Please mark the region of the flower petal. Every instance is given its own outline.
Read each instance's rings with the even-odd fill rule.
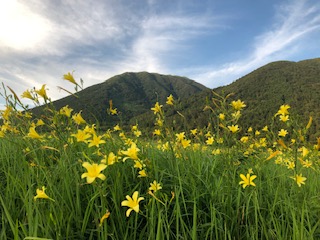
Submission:
[[[130,208],[126,211],[126,215],[128,218],[130,214],[133,209],[131,208]]]
[[[121,202],[121,206],[128,206],[129,205],[129,201],[125,200]]]
[[[132,200],[136,202],[138,198],[138,191],[135,191],[132,196]]]
[[[106,178],[107,177],[103,174],[98,174],[100,175],[96,176],[102,180],[105,180]]]

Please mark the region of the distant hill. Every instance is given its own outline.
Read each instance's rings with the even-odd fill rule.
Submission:
[[[58,110],[62,107],[66,105],[74,109],[74,113],[82,110],[82,116],[88,121],[94,123],[99,122],[101,126],[112,127],[121,121],[122,126],[130,123],[134,123],[136,118],[148,112],[151,112],[150,108],[158,101],[162,103],[166,102],[166,97],[172,94],[175,99],[185,100],[200,92],[209,90],[208,88],[194,81],[184,77],[157,74],[157,73],[140,72],[136,73],[128,72],[113,77],[100,84],[94,85],[76,93],[76,96],[69,96],[53,102],[54,107]],[[112,116],[107,114],[110,99],[113,101],[113,105],[120,112],[119,116]],[[40,107],[32,111],[39,114]]]
[[[320,133],[320,58],[297,62],[281,61],[268,64],[256,70],[227,86],[214,89],[214,91],[221,93],[235,93],[234,99],[239,98],[246,102],[247,108],[244,110],[242,119],[243,125],[247,127],[251,125],[257,127],[261,127],[270,122],[270,120],[277,111],[280,105],[288,103],[291,107],[290,111],[302,120],[308,122],[309,116],[313,116],[313,126],[310,130],[314,133]]]
[[[99,122],[102,126],[111,127],[120,122],[124,126],[138,122],[141,127],[151,131],[154,127],[154,116],[150,108],[158,101],[165,106],[166,96],[172,94],[176,100],[175,108],[164,106],[166,113],[166,121],[177,130],[186,130],[197,127],[201,128],[206,126],[212,116],[209,112],[203,112],[204,106],[211,102],[212,91],[199,83],[184,77],[165,75],[154,73],[141,72],[137,73],[126,73],[112,77],[104,82],[85,89],[77,93],[78,98],[71,96],[52,102],[57,110],[68,104],[76,112],[83,110],[83,117],[91,123]],[[232,99],[241,99],[247,104],[239,123],[244,130],[250,126],[256,129],[260,129],[265,125],[270,124],[272,118],[281,104],[287,104],[291,106],[290,112],[301,120],[307,122],[311,114],[313,118],[313,125],[310,130],[312,137],[320,137],[320,58],[297,62],[281,61],[270,63],[254,71],[226,86],[213,89],[217,93],[226,95],[234,92]],[[111,116],[106,113],[109,106],[109,100],[113,100],[113,104],[120,112],[120,116]],[[33,111],[38,112],[39,108]]]
[[[320,137],[320,58],[297,62],[281,61],[270,63],[254,71],[226,86],[216,88],[212,90],[221,95],[226,95],[230,93],[235,93],[229,100],[234,100],[241,99],[248,106],[243,110],[243,114],[240,119],[239,123],[244,130],[251,126],[255,129],[261,129],[266,125],[270,124],[273,117],[282,104],[288,104],[292,107],[289,110],[291,114],[290,118],[295,118],[307,124],[310,115],[313,117],[313,121],[312,126],[309,131],[311,138]],[[204,91],[194,95],[179,105],[179,111],[187,119],[184,123],[190,128],[197,127],[204,127],[208,122],[211,115],[207,112],[203,112],[204,106],[211,102],[213,96],[211,92]],[[181,116],[172,115],[171,122],[182,123]]]

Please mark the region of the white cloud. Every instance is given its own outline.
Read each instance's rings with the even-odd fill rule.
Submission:
[[[32,12],[24,5],[18,2],[13,0],[2,0],[0,3],[0,44],[16,50],[28,49],[33,48],[40,43],[46,39],[49,33],[50,23],[44,18],[42,16]]]
[[[11,35],[0,30],[0,79],[7,85],[17,87],[17,93],[21,94],[25,89],[34,87],[38,88],[45,83],[49,89],[49,95],[54,99],[64,97],[64,93],[57,90],[56,86],[67,84],[60,78],[64,73],[75,70],[75,75],[85,80],[85,87],[98,83],[114,75],[127,71],[144,71],[170,73],[171,69],[170,63],[174,61],[174,56],[183,54],[187,41],[204,34],[216,27],[216,20],[205,14],[184,15],[182,11],[168,10],[167,6],[164,8],[154,1],[149,1],[147,5],[142,3],[128,1],[114,0],[77,1],[73,0],[58,1],[46,0],[31,0],[27,1],[11,0],[1,0],[6,2],[10,2],[14,5],[3,5],[2,11],[7,11],[11,13],[3,17],[9,28],[15,29]]]
[[[19,95],[25,90],[34,86],[37,88],[46,83],[53,100],[67,95],[57,90],[56,86],[65,86],[72,90],[72,86],[62,80],[62,74],[75,70],[75,77],[84,79],[86,87],[103,81],[112,76],[127,71],[147,71],[181,75],[185,75],[211,87],[225,84],[263,64],[280,57],[284,58],[289,55],[288,49],[297,48],[296,43],[300,43],[304,36],[308,36],[319,29],[319,5],[308,5],[308,1],[296,0],[290,6],[284,5],[279,9],[272,29],[268,30],[256,37],[253,41],[251,52],[241,60],[223,64],[219,69],[212,66],[184,69],[184,63],[179,64],[178,60],[184,60],[189,58],[195,48],[203,50],[195,41],[203,37],[210,37],[225,27],[224,23],[226,20],[206,10],[198,12],[193,10],[192,5],[193,1],[162,2],[151,0],[139,1],[117,0],[89,0],[85,1],[73,0],[30,0],[26,1],[18,0],[0,0],[0,3],[11,3],[7,5],[0,5],[0,52],[0,80],[15,89]],[[184,11],[184,6],[188,4],[188,10]]]
[[[203,36],[214,29],[213,28],[218,26],[217,21],[210,16],[190,16],[166,14],[161,14],[159,15],[155,15],[145,18],[140,24],[140,34],[135,38],[133,42],[126,60],[123,63],[123,68],[132,71],[145,71],[166,73],[170,71],[170,66],[168,66],[173,57],[178,55],[184,51],[187,47],[186,42],[191,40],[196,37]]]
[[[288,46],[301,38],[307,34],[320,29],[320,6],[315,5],[310,7],[306,5],[306,1],[294,1],[292,5],[287,5],[280,7],[281,11],[278,13],[277,20],[280,21],[275,23],[275,29],[267,32],[257,37],[256,41],[256,45],[254,54],[254,58],[258,60],[269,56],[273,54],[283,50]]]
[[[275,6],[276,12],[275,21],[271,29],[267,30],[255,38],[252,48],[252,52],[243,57],[243,59],[224,64],[218,68],[210,66],[194,69],[194,75],[191,71],[189,76],[198,81],[210,87],[216,87],[228,84],[247,73],[271,61],[284,60],[292,55],[296,52],[301,52],[303,47],[307,47],[308,43],[305,37],[314,33],[319,32],[320,28],[320,4],[317,3],[310,6],[309,1],[303,0],[296,0],[294,1],[289,1],[285,4],[280,6]]]

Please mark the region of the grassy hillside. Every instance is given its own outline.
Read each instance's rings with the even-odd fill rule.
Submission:
[[[250,126],[259,131],[264,125],[268,125],[281,105],[286,104],[291,105],[292,120],[294,119],[307,123],[311,115],[313,119],[313,122],[309,132],[309,137],[315,138],[320,136],[320,58],[298,62],[281,61],[268,64],[254,71],[232,83],[226,86],[216,88],[212,91],[224,96],[233,93],[230,100],[235,100],[240,99],[245,102],[246,106],[240,119],[239,123],[244,131]],[[177,104],[176,108],[184,117],[184,118],[172,109],[168,109],[168,120],[176,129],[183,130],[182,123],[190,129],[196,126],[205,127],[213,116],[219,112],[214,106],[212,99],[215,95],[210,91],[204,91],[194,95],[181,103]],[[213,107],[214,112],[210,111],[203,112],[205,106]],[[152,118],[152,114],[145,114],[144,119]]]
[[[186,130],[198,127],[206,127],[211,117],[218,112],[202,111],[207,106],[215,107],[212,101],[213,94],[211,90],[192,80],[183,77],[164,75],[153,73],[142,72],[138,73],[125,73],[114,77],[100,84],[95,85],[77,93],[77,97],[70,96],[53,103],[57,110],[66,105],[74,109],[74,113],[83,110],[82,114],[86,120],[93,123],[98,122],[103,126],[108,127],[113,126],[120,121],[123,127],[137,123],[147,131],[152,132],[154,127],[153,122],[153,114],[150,109],[157,101],[164,106],[166,113],[166,121],[174,130]],[[311,115],[314,119],[310,131],[312,138],[320,136],[320,58],[297,62],[281,61],[268,64],[252,72],[229,85],[213,89],[217,94],[224,95],[234,93],[230,100],[242,99],[247,105],[239,123],[244,130],[250,126],[256,129],[260,129],[271,121],[279,106],[283,104],[290,104],[293,116],[306,123]],[[113,104],[118,110],[120,114],[116,116],[108,115],[109,100],[113,100]],[[166,97],[172,94],[175,100],[174,109],[165,105]]]
[[[268,123],[275,113],[280,105],[285,104],[289,104],[292,108],[292,113],[302,120],[307,121],[311,115],[313,118],[313,125],[311,132],[319,134],[320,130],[320,58],[297,62],[281,61],[268,64],[258,69],[227,86],[221,87],[213,90],[219,93],[235,93],[233,99],[241,99],[246,102],[247,107],[245,108],[241,123],[245,126],[262,127]]]
[[[156,101],[165,102],[167,96],[172,94],[175,99],[186,99],[198,92],[208,89],[202,85],[192,80],[182,77],[143,72],[137,73],[126,73],[112,77],[104,82],[87,88],[77,93],[76,96],[69,96],[52,103],[57,110],[68,104],[76,112],[83,110],[82,114],[85,119],[92,122],[98,122],[102,125],[108,127],[112,126],[121,121],[124,126],[130,122],[134,122],[136,117],[149,111]],[[110,99],[119,112],[119,116],[112,116],[107,114]],[[33,111],[40,114],[41,107]]]

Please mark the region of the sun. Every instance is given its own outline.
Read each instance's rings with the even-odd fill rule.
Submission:
[[[22,50],[26,49],[33,48],[40,42],[48,35],[50,29],[49,25],[49,21],[44,18],[38,14],[32,11],[31,6],[27,6],[27,0],[25,5],[15,0],[0,0],[0,45],[18,50]]]

